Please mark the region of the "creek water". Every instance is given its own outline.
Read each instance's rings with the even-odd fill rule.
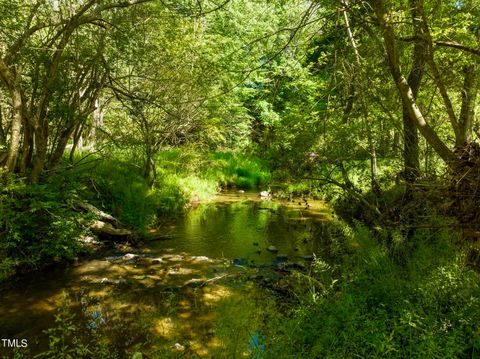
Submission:
[[[330,212],[323,202],[299,199],[284,201],[262,199],[257,193],[223,193],[210,202],[197,204],[183,216],[160,228],[161,238],[144,244],[136,248],[116,249],[65,268],[54,268],[25,278],[0,292],[0,338],[27,339],[30,356],[48,349],[48,336],[45,329],[60,325],[54,321],[60,306],[67,307],[77,327],[87,335],[99,332],[122,353],[144,352],[150,357],[166,357],[167,351],[171,354],[180,352],[188,357],[206,357],[221,352],[223,344],[219,329],[215,329],[220,315],[235,316],[231,312],[240,303],[254,302],[263,288],[245,284],[245,273],[272,269],[282,261],[301,268],[308,266],[313,255],[322,255],[322,235],[330,220]],[[0,356],[13,354],[10,349],[0,347]]]

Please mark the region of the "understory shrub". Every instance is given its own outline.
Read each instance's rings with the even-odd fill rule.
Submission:
[[[68,184],[56,178],[49,182],[39,185],[27,185],[14,177],[10,176],[3,179],[3,185],[0,190],[0,281],[16,273],[40,267],[51,262],[56,262],[75,257],[83,249],[76,240],[84,230],[80,223],[82,216],[73,209],[76,193]]]
[[[480,318],[480,275],[465,265],[465,251],[454,246],[451,231],[434,231],[435,241],[431,241],[432,230],[418,232],[416,236],[417,244],[405,264],[399,264],[390,254],[388,249],[374,240],[366,237],[364,229],[350,232],[351,236],[345,243],[355,244],[356,253],[345,257],[341,264],[327,266],[320,260],[315,263],[310,274],[315,280],[323,283],[313,295],[302,294],[304,299],[279,323],[271,324],[275,332],[269,346],[271,353],[283,352],[285,358],[349,358],[353,357],[438,358],[476,358],[480,356],[480,332],[478,325]],[[325,267],[330,274],[325,276]],[[323,270],[315,270],[319,265]]]

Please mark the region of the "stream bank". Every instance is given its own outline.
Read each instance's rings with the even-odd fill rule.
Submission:
[[[288,281],[282,280],[293,271],[307,271],[314,255],[321,255],[322,245],[319,239],[328,225],[330,212],[322,201],[312,201],[307,208],[304,203],[288,201],[274,201],[260,197],[257,193],[223,193],[213,201],[199,204],[177,220],[162,228],[162,238],[125,251],[115,249],[91,259],[85,259],[68,268],[33,275],[25,282],[3,291],[0,325],[8,337],[26,338],[30,344],[26,356],[52,352],[52,341],[63,338],[55,344],[55,351],[84,351],[90,355],[99,355],[96,350],[108,350],[120,357],[128,357],[137,352],[153,357],[182,353],[202,357],[231,350],[236,353],[253,351],[248,342],[262,326],[268,312],[275,311],[275,298],[286,296],[288,291]],[[94,348],[86,348],[83,343],[96,343]],[[239,334],[233,343],[231,338],[234,332]]]

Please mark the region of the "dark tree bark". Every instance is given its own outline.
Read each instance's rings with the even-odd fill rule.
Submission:
[[[25,175],[26,169],[30,167],[32,163],[32,154],[34,149],[34,145],[33,134],[34,130],[25,118],[23,127],[24,129],[24,135],[22,153],[22,157],[20,163],[19,172]]]
[[[456,139],[456,146],[460,147],[468,145],[472,140],[473,125],[475,110],[475,104],[478,91],[478,85],[477,83],[479,79],[478,72],[478,62],[476,59],[474,63],[464,67],[464,81],[462,91],[462,104],[458,124],[458,129]]]
[[[0,145],[1,145],[5,146],[7,142],[6,141],[6,132],[4,128],[3,119],[3,114],[1,104],[0,107]]]
[[[407,183],[414,183],[420,174],[419,147],[418,131],[408,109],[408,105],[402,101],[403,120],[404,156],[404,176]],[[414,43],[412,68],[408,77],[408,85],[410,86],[414,100],[416,101],[424,71],[426,59],[426,47],[421,38],[421,26],[419,23],[417,7],[418,0],[410,0],[411,15],[413,23],[413,33],[415,38],[419,40]]]
[[[416,102],[413,92],[400,68],[394,32],[392,25],[389,21],[389,17],[386,11],[382,0],[370,0],[370,3],[376,14],[383,37],[391,74],[404,104],[409,113],[410,117],[422,135],[435,151],[445,162],[450,167],[455,166],[456,158],[453,153],[444,142],[440,139],[438,135],[429,125],[426,121]]]

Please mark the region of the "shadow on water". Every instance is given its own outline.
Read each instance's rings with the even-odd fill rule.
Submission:
[[[170,225],[160,229],[165,240],[148,242],[134,253],[120,253],[86,261],[74,267],[39,274],[13,288],[3,290],[0,308],[0,325],[2,338],[27,338],[30,352],[34,354],[48,348],[48,339],[42,331],[54,325],[54,314],[65,291],[72,300],[72,309],[80,326],[85,332],[101,331],[120,352],[140,350],[154,355],[178,351],[196,356],[208,356],[222,349],[222,339],[216,336],[215,326],[218,319],[216,308],[229,301],[247,301],[257,295],[261,288],[247,287],[242,279],[249,267],[258,269],[287,260],[293,263],[308,263],[311,255],[322,255],[322,236],[329,221],[329,211],[322,202],[288,202],[262,200],[255,194],[221,194],[213,202],[200,204]],[[0,355],[10,354],[0,347]]]

